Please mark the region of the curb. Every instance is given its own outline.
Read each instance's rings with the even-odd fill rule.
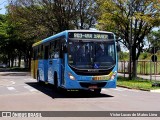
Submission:
[[[129,89],[137,90],[146,91],[150,92],[150,90],[143,89],[139,88],[141,89],[135,88],[131,88],[126,86],[120,85],[116,85],[119,87],[121,87]]]
[[[30,72],[0,72],[0,76],[26,76],[30,75]]]
[[[150,92],[159,93],[160,93],[160,89],[156,89],[158,90],[150,90]]]
[[[120,85],[116,85],[119,87],[121,87],[129,89],[138,90],[145,91],[149,92],[160,93],[160,89],[152,90],[139,89],[137,88],[138,89],[134,88],[131,88],[126,86]]]

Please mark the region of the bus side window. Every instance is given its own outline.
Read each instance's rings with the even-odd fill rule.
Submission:
[[[49,47],[49,52],[48,50],[49,54],[49,58],[51,59],[54,58],[54,53],[55,45],[55,41],[51,41],[53,42],[50,42]]]
[[[64,56],[65,51],[66,53],[66,42],[64,38],[61,38],[60,43],[60,58],[63,58]]]
[[[41,59],[44,59],[45,47],[44,45],[41,45]]]
[[[38,59],[43,59],[44,58],[44,54],[43,45],[42,45],[38,47]]]
[[[54,56],[54,58],[59,58],[60,49],[60,45],[58,44],[61,43],[57,40],[56,39],[55,43]]]
[[[44,59],[48,59],[48,57],[49,55],[48,56],[49,52],[48,53],[49,49],[48,51],[49,46],[47,46],[49,45],[45,46]]]
[[[40,51],[40,46],[38,46],[38,51],[37,58],[40,59],[41,49]]]

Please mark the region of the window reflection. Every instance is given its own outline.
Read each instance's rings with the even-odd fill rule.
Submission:
[[[116,58],[115,57],[115,48],[114,41],[102,42],[90,42],[80,41],[80,42],[76,40],[77,41],[69,41],[69,46],[68,44],[69,49],[68,50],[69,60],[69,64],[73,67],[74,67],[78,69],[108,69],[114,65],[115,63]]]

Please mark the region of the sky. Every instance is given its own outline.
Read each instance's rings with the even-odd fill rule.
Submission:
[[[5,6],[7,6],[8,2],[8,0],[0,0],[0,14],[5,14],[6,12]]]

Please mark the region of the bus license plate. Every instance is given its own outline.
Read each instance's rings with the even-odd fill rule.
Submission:
[[[88,87],[91,89],[95,89],[99,88],[95,85],[92,85]]]

